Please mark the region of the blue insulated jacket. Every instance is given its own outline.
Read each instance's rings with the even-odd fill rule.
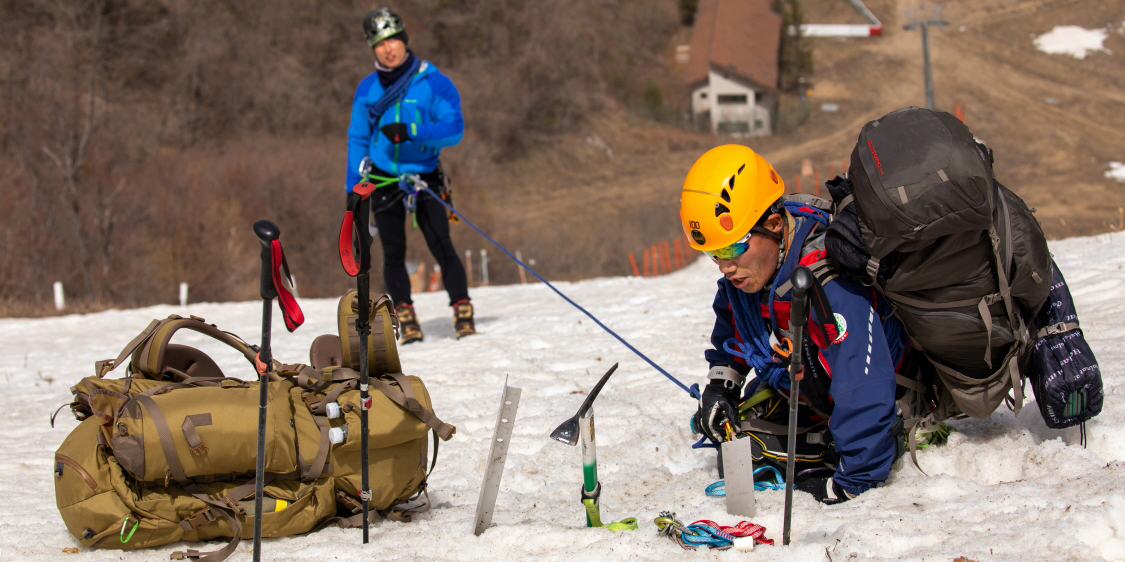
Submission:
[[[896,391],[895,370],[904,348],[903,331],[885,303],[878,299],[871,289],[837,277],[824,285],[825,293],[838,321],[845,320],[840,335],[830,346],[812,337],[820,351],[805,361],[818,361],[831,378],[829,398],[833,405],[829,421],[829,427],[840,459],[833,478],[850,494],[859,494],[885,481],[895,458],[896,450],[893,429],[896,419]],[[747,373],[749,368],[744,360],[725,351],[723,345],[730,338],[745,341],[737,329],[731,302],[726,295],[731,283],[724,278],[718,281],[719,287],[713,304],[716,320],[711,339],[714,349],[706,350],[705,355],[711,366],[722,365]],[[789,293],[775,300],[774,310],[779,327],[789,329]],[[764,306],[757,312],[770,326],[770,311]],[[762,290],[762,303],[768,302],[769,286]],[[786,280],[792,267],[783,270]]]
[[[423,61],[419,70],[412,80],[401,103],[391,106],[376,124],[370,121],[368,108],[380,99],[384,91],[377,72],[370,73],[359,85],[354,96],[348,136],[348,151],[346,188],[349,193],[360,180],[359,167],[363,157],[370,157],[376,168],[397,175],[408,173],[428,173],[436,168],[441,148],[458,144],[462,139],[464,126],[459,93],[450,79],[443,74],[430,61]],[[407,124],[411,140],[395,145],[380,132],[381,127],[395,122]]]

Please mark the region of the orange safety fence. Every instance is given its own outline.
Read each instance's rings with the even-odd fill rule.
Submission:
[[[640,267],[635,252],[629,252],[629,263],[634,277],[650,277],[669,273],[687,267],[689,258],[690,247],[685,238],[677,238],[670,241],[664,240],[643,249]]]

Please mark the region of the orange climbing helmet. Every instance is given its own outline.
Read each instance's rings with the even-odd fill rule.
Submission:
[[[700,157],[689,170],[681,193],[680,206],[681,225],[693,249],[704,251],[713,251],[730,245],[745,237],[759,220],[785,192],[784,182],[768,162],[750,148],[740,145],[728,144],[711,149]]]

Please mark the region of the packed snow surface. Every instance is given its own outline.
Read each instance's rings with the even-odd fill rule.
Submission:
[[[1121,182],[1125,182],[1125,163],[1113,161],[1109,163],[1109,170],[1105,172],[1105,177],[1116,180]]]
[[[686,551],[657,533],[653,520],[663,510],[673,511],[685,524],[705,518],[730,526],[744,518],[727,515],[723,498],[706,497],[704,488],[717,479],[714,452],[692,450],[688,419],[697,406],[690,397],[542,284],[473,289],[479,335],[455,341],[445,293],[415,296],[426,341],[401,348],[403,370],[426,381],[439,417],[459,427],[454,439],[441,445],[438,466],[429,482],[434,508],[411,523],[381,521],[373,526],[370,545],[361,545],[360,531],[331,528],[304,536],[264,540],[265,560],[561,560],[761,560],[765,561],[868,560],[1080,561],[1125,560],[1125,352],[1120,343],[1125,336],[1125,233],[1052,242],[1051,248],[1074,293],[1085,334],[1100,361],[1105,383],[1104,412],[1087,425],[1087,447],[1081,447],[1077,428],[1061,431],[1046,428],[1033,401],[1017,416],[1003,407],[986,420],[959,420],[949,443],[918,452],[924,475],[907,460],[898,462],[887,484],[842,505],[822,506],[805,493],[795,493],[793,546],[780,547],[784,491],[758,492],[755,518],[778,543],[748,552]],[[154,318],[192,313],[255,342],[259,338],[261,302],[156,307],[39,319],[0,319],[0,374],[6,390],[0,397],[0,474],[0,559],[28,561],[83,560],[167,560],[170,552],[186,548],[215,549],[222,543],[173,545],[137,551],[87,550],[65,555],[62,549],[80,547],[64,526],[53,501],[53,452],[76,424],[65,409],[52,429],[48,415],[70,399],[69,387],[92,372],[94,361],[113,357]],[[678,272],[656,278],[604,278],[556,286],[685,383],[701,382],[707,370],[703,357],[713,319],[710,306],[718,273],[705,258]],[[595,402],[603,521],[637,516],[640,529],[620,532],[586,528],[579,496],[582,478],[581,449],[550,440],[547,434],[574,413],[592,385],[615,362],[622,364]],[[505,376],[522,394],[492,527],[479,537],[472,535],[474,513]],[[286,333],[275,312],[273,347],[278,360],[304,363],[314,336],[335,332],[335,299],[302,301],[307,321],[295,334]],[[250,367],[234,352],[192,333],[177,335],[176,341],[206,349],[230,375],[252,378]],[[251,541],[243,541],[231,560],[251,560]]]
[[[1103,45],[1110,31],[1104,29],[1087,29],[1077,26],[1056,26],[1051,31],[1037,37],[1033,43],[1039,50],[1049,54],[1063,54],[1072,56],[1079,59],[1084,59],[1088,53],[1100,51],[1109,52]]]

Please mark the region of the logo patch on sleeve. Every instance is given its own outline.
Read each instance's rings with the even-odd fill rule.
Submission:
[[[834,313],[835,325],[835,333],[830,333],[833,331],[830,327],[826,327],[829,333],[827,334],[830,339],[832,344],[838,344],[844,341],[848,336],[846,319],[839,313]]]

